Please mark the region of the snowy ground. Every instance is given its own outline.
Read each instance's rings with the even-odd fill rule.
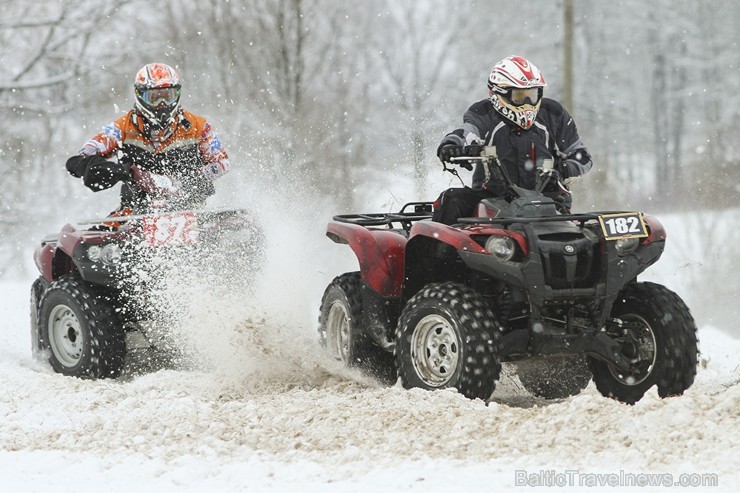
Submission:
[[[723,331],[700,323],[701,365],[695,384],[682,397],[660,400],[654,388],[633,408],[602,397],[591,384],[580,396],[552,402],[532,398],[505,374],[490,403],[468,400],[452,391],[428,392],[381,386],[341,369],[316,350],[315,333],[316,306],[326,283],[352,261],[327,240],[330,263],[311,248],[313,237],[303,243],[280,242],[284,250],[306,248],[302,255],[281,255],[282,276],[265,276],[259,292],[232,309],[194,304],[193,326],[201,328],[190,335],[203,352],[206,365],[191,371],[166,370],[109,381],[90,381],[62,377],[31,358],[28,324],[28,293],[30,281],[0,283],[0,318],[6,343],[0,349],[0,477],[3,492],[158,492],[245,491],[366,492],[389,491],[529,491],[538,484],[548,491],[666,491],[666,484],[717,481],[717,486],[697,487],[695,491],[732,492],[740,491],[740,421],[740,341]],[[617,485],[636,481],[659,482],[658,486],[623,488]]]

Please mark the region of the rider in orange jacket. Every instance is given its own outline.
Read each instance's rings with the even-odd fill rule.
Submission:
[[[135,205],[137,201],[146,199],[146,192],[132,185],[131,167],[135,165],[141,170],[177,179],[181,182],[180,202],[190,206],[202,203],[215,192],[212,181],[229,171],[229,157],[212,127],[205,119],[180,108],[181,83],[177,72],[170,66],[159,63],[151,63],[140,69],[135,78],[135,103],[133,109],[107,126],[84,144],[78,155],[69,158],[66,164],[67,170],[75,177],[82,178],[86,186],[95,191],[109,188],[120,181],[124,182],[120,192],[122,209]]]

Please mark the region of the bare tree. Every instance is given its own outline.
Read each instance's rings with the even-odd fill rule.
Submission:
[[[573,94],[574,88],[574,32],[575,28],[574,11],[574,0],[564,0],[563,13],[564,34],[563,39],[563,97],[562,102],[565,108],[573,115],[575,114]]]
[[[179,61],[185,72],[202,75],[207,64],[210,80],[198,80],[198,86],[222,104],[222,117],[230,123],[235,140],[246,141],[242,154],[253,162],[241,164],[268,173],[268,180],[292,184],[294,194],[307,189],[319,194],[333,193],[343,205],[350,206],[354,199],[352,191],[359,179],[357,161],[365,143],[361,131],[367,116],[367,78],[359,75],[366,72],[368,54],[360,49],[368,27],[362,24],[360,13],[367,7],[326,0],[253,0],[242,2],[215,0],[211,9],[203,15],[194,15],[202,7],[200,3],[171,2],[167,4],[166,36],[190,54]],[[208,31],[208,43],[200,43],[194,34]]]
[[[0,20],[0,57],[3,67],[0,77],[0,107],[4,111],[0,125],[4,139],[0,147],[0,159],[3,171],[0,175],[0,208],[3,212],[0,216],[0,232],[7,241],[24,242],[39,223],[54,211],[42,210],[46,202],[39,196],[47,191],[59,192],[66,174],[61,163],[54,164],[57,141],[65,132],[80,85],[101,61],[94,54],[94,40],[98,27],[129,2],[125,0],[115,6],[93,2],[51,1],[5,2]],[[11,251],[3,250],[0,256],[0,274],[12,271],[17,273],[22,267]]]
[[[437,110],[446,96],[445,83],[449,83],[457,66],[455,61],[461,54],[459,41],[463,36],[465,24],[470,17],[471,9],[467,6],[458,4],[453,9],[448,2],[441,1],[423,2],[395,2],[389,1],[384,3],[385,8],[377,18],[377,39],[374,45],[378,51],[382,76],[381,80],[384,96],[390,98],[399,114],[398,125],[394,126],[397,141],[395,145],[397,149],[407,149],[413,171],[413,181],[417,198],[426,198],[426,177],[428,170],[427,160],[429,143],[438,141],[440,136],[435,132],[433,138],[429,139],[430,129],[441,129],[447,119],[440,119]]]

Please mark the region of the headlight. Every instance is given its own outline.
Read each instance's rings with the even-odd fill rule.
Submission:
[[[110,265],[114,264],[119,262],[121,258],[121,247],[117,244],[107,244],[102,249],[102,259],[103,263]]]
[[[630,254],[634,252],[637,248],[639,244],[640,238],[621,238],[616,241],[615,246],[618,254],[621,256],[625,256]]]
[[[93,245],[88,247],[87,251],[87,255],[90,260],[94,262],[97,262],[101,260],[102,250],[103,249],[99,246],[97,245]]]
[[[87,257],[94,262],[101,262],[107,265],[112,265],[118,263],[121,259],[121,247],[117,244],[108,244],[103,246],[96,245],[92,245],[87,248]]]
[[[514,256],[516,252],[516,246],[514,240],[507,236],[498,236],[494,235],[494,236],[489,237],[485,244],[485,249],[490,253],[499,259],[504,260],[511,260]]]

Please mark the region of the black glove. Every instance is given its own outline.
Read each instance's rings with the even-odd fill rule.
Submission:
[[[473,144],[467,145],[463,148],[463,154],[466,156],[475,157],[479,157],[483,151],[484,146],[479,144]]]
[[[546,170],[542,170],[539,179],[539,189],[542,191],[555,191],[559,189],[559,183],[561,180],[561,174],[555,169],[548,169]]]
[[[471,155],[466,153],[466,147],[460,146],[453,144],[443,144],[438,149],[437,154],[440,160],[444,163],[453,163],[452,158]],[[470,170],[474,169],[471,162],[466,160],[455,160],[454,163],[465,169]]]
[[[561,175],[561,179],[565,180],[565,179],[569,178],[578,177],[580,173],[579,165],[571,162],[563,161],[559,167],[558,165],[558,169]]]
[[[69,158],[66,163],[66,167],[69,173],[73,176],[77,178],[83,177],[85,172],[88,161],[89,156],[81,155],[76,155]]]
[[[447,143],[439,146],[437,151],[437,155],[443,163],[452,163],[451,159],[454,157],[459,157],[463,155],[463,147],[458,145]]]
[[[86,186],[94,191],[106,189],[111,187],[120,181],[131,180],[131,174],[128,166],[117,162],[108,161],[98,154],[89,156],[84,156],[77,168],[78,172],[84,165],[84,170],[83,181]]]

